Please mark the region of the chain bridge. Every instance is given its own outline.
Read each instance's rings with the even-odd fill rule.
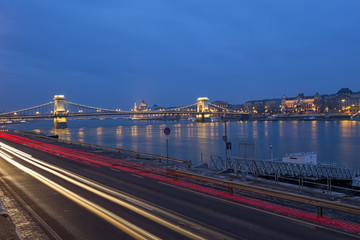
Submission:
[[[94,107],[66,101],[64,95],[55,95],[51,102],[23,109],[0,114],[0,122],[21,120],[42,119],[54,118],[54,128],[67,128],[67,118],[84,117],[125,116],[141,119],[157,119],[168,118],[172,116],[183,117],[193,117],[198,121],[203,122],[207,121],[212,117],[235,118],[235,119],[244,120],[248,119],[249,114],[245,112],[237,111],[226,108],[210,103],[207,97],[198,98],[196,103],[190,105],[178,107],[155,110],[140,110],[125,111]]]

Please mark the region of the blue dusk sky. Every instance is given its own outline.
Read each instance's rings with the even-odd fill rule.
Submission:
[[[0,0],[0,111],[15,110],[50,102],[55,94],[64,94],[68,101],[99,107],[129,109],[143,98],[149,105],[176,106],[195,103],[197,97],[209,97],[210,101],[223,100],[233,104],[243,103],[250,100],[270,98],[280,98],[284,95],[294,96],[301,92],[307,95],[336,93],[342,86],[360,92],[360,0],[216,0],[183,0],[179,1],[159,0],[111,0],[105,1],[83,0],[64,0],[60,1],[36,0]]]

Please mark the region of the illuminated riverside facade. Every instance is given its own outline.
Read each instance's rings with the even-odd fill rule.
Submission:
[[[354,113],[360,110],[360,92],[353,92],[348,88],[341,88],[336,94],[328,95],[324,95],[323,98],[323,110],[326,112],[332,112],[337,113],[335,112],[344,113]]]
[[[282,100],[281,109],[282,114],[283,113],[344,113],[349,114],[354,113],[360,110],[360,92],[354,92],[347,88],[341,88],[336,94],[324,95],[319,95],[317,92],[315,95],[307,96],[302,93],[295,97],[288,98],[284,96]]]
[[[249,101],[244,104],[244,107],[247,112],[254,114],[263,114],[267,115],[280,113],[281,105],[281,99],[264,99],[266,100],[261,100]]]
[[[354,92],[348,88],[342,88],[337,93],[328,95],[320,95],[318,92],[314,95],[307,95],[300,93],[296,96],[291,97],[283,96],[282,99],[270,99],[249,101],[244,104],[244,107],[246,111],[252,114],[266,115],[279,114],[291,114],[314,113],[329,113],[350,114],[358,112],[360,109],[360,92]]]
[[[302,93],[300,93],[295,97],[289,97],[283,96],[281,103],[281,112],[284,113],[317,113],[320,111],[320,107],[322,104],[322,98],[317,92],[315,95],[307,96]]]

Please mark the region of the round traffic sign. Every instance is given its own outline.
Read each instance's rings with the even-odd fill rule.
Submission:
[[[166,135],[170,135],[171,131],[171,129],[167,127],[164,129],[164,134]]]

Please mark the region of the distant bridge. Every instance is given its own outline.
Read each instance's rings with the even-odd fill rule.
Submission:
[[[205,97],[201,98],[198,98],[196,103],[189,105],[180,107],[157,110],[131,111],[123,111],[94,107],[65,101],[65,95],[55,95],[53,101],[32,107],[0,114],[0,121],[37,119],[52,118],[54,119],[54,128],[67,128],[67,117],[83,117],[90,116],[94,117],[109,116],[138,116],[139,118],[154,117],[158,119],[165,118],[169,116],[191,116],[196,117],[196,120],[201,121],[206,121],[213,116],[229,117],[241,119],[248,119],[249,114],[245,112],[236,111],[215,105],[209,102],[209,99]]]

